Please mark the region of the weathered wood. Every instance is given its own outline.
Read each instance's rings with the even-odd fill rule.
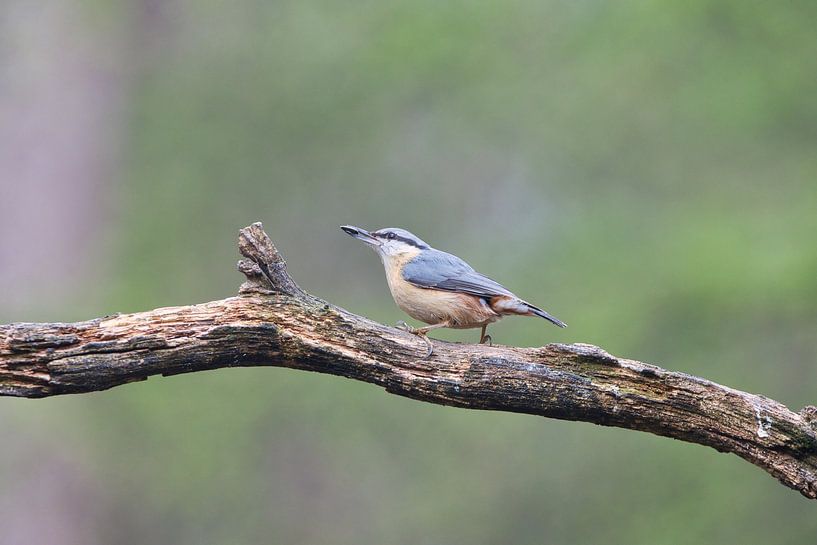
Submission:
[[[167,375],[234,366],[280,366],[338,375],[379,385],[389,392],[424,401],[467,408],[510,411],[640,430],[707,446],[743,457],[810,499],[817,498],[817,408],[810,406],[797,413],[769,398],[735,390],[704,379],[613,356],[594,346],[582,344],[553,344],[538,348],[468,345],[436,341],[434,355],[425,360],[426,344],[415,336],[350,313],[303,292],[287,274],[285,263],[259,224],[240,230],[240,249],[245,258],[238,267],[247,277],[239,296],[209,303],[110,316],[84,322],[39,324],[21,323],[0,326],[0,395],[34,397],[97,391],[160,374]]]

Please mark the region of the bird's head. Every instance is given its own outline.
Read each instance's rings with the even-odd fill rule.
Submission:
[[[367,244],[371,247],[382,257],[395,257],[404,254],[415,254],[419,251],[425,250],[431,248],[423,240],[406,230],[399,228],[385,228],[370,232],[360,228],[348,225],[341,226],[342,230],[351,236]]]

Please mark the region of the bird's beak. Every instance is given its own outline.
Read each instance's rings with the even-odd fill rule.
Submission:
[[[364,229],[348,225],[341,226],[342,230],[351,236],[368,244],[374,246],[379,246],[381,243],[376,237],[372,236],[369,232]]]

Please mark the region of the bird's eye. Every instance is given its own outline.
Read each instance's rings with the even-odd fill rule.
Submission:
[[[387,239],[394,239],[396,235],[394,235],[396,234],[391,232],[387,234]]]

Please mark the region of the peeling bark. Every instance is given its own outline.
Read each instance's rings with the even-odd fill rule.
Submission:
[[[809,405],[798,414],[777,401],[641,362],[614,357],[598,347],[584,344],[552,344],[539,348],[469,345],[436,341],[434,355],[425,359],[426,345],[414,335],[364,319],[303,292],[286,272],[286,264],[258,222],[240,231],[239,248],[245,258],[237,265],[247,278],[237,297],[190,306],[163,308],[140,313],[115,315],[77,323],[20,323],[0,326],[0,395],[32,398],[102,390],[155,375],[169,375],[233,366],[278,366],[332,374],[380,385],[389,392],[427,402],[466,408],[509,411],[645,431],[737,454],[810,499],[817,499],[817,408]]]

